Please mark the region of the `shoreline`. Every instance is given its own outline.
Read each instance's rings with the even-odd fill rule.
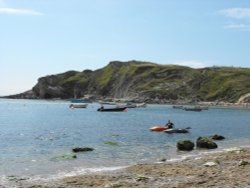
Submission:
[[[133,165],[124,168],[108,171],[103,171],[80,175],[66,177],[56,180],[54,183],[50,182],[29,182],[27,185],[24,181],[21,187],[26,188],[54,188],[95,187],[115,188],[116,187],[163,187],[179,188],[194,187],[243,187],[250,187],[250,147],[238,147],[230,152],[225,149],[221,151],[211,150],[204,151],[202,155],[187,157],[179,161],[166,161]],[[211,166],[205,166],[209,161]]]
[[[250,103],[239,103],[221,102],[211,101],[209,102],[205,101],[194,103],[177,102],[173,103],[169,102],[154,102],[156,103],[150,102],[148,103],[145,101],[146,104],[155,105],[168,105],[172,106],[176,105],[191,106],[199,105],[203,107],[217,108],[228,109],[250,109]],[[56,101],[61,101],[66,103],[70,103],[71,102],[67,99],[36,99],[16,98],[12,98],[0,97],[0,99],[13,100],[28,100],[39,101],[37,100],[53,102]],[[99,100],[94,100],[93,103],[99,103]]]

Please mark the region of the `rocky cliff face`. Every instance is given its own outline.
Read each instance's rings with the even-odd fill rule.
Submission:
[[[55,98],[66,99],[74,97],[82,97],[85,95],[91,95],[95,98],[130,98],[137,101],[158,102],[181,101],[217,101],[221,100],[229,102],[236,102],[242,96],[250,93],[250,69],[224,67],[197,69],[174,65],[160,65],[148,62],[131,61],[125,62],[113,61],[103,68],[94,71],[88,70],[81,72],[73,71],[69,71],[65,73],[39,78],[38,82],[29,93],[11,96],[15,98],[31,98],[50,99]]]

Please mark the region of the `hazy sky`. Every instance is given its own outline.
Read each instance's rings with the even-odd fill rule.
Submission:
[[[113,60],[137,60],[150,61],[161,64],[179,64],[193,67],[218,66],[250,67],[250,0],[0,0],[0,95],[16,94],[30,89],[36,84],[39,77],[64,72],[70,70],[76,70],[81,71],[87,69],[95,70],[103,67]]]

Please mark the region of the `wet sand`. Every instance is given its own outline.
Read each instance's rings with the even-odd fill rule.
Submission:
[[[96,187],[112,188],[125,187],[132,188],[136,187],[143,188],[197,188],[205,187],[204,188],[210,187],[223,188],[250,188],[250,163],[250,148],[248,148],[243,151],[235,152],[228,152],[212,153],[201,156],[201,158],[190,158],[183,161],[175,162],[165,162],[150,164],[139,164],[120,170],[92,174],[73,177],[69,177],[62,179],[56,184],[48,186],[42,185],[23,186],[21,187],[38,188],[74,188],[85,187],[83,188]],[[204,166],[208,162],[212,162],[210,166]]]

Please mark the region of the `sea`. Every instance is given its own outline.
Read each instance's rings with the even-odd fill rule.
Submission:
[[[170,105],[149,104],[144,108],[129,108],[127,112],[98,112],[99,103],[92,103],[88,104],[87,108],[79,109],[73,109],[69,108],[70,103],[68,101],[58,100],[53,101],[43,100],[28,100],[0,99],[0,186],[7,187],[15,187],[16,180],[21,180],[39,182],[56,180],[65,177],[104,171],[114,170],[137,164],[157,162],[163,160],[172,161],[181,160],[190,156],[199,156],[209,152],[219,152],[226,148],[235,147],[250,147],[250,109],[242,109],[211,107],[207,110],[199,112],[187,111],[180,109],[175,109]],[[176,144],[179,139],[189,139],[195,142],[199,136],[209,136],[215,134],[223,135],[226,139],[221,141],[216,141],[218,148],[213,150],[205,150],[195,149],[190,152],[181,152],[176,149]],[[164,126],[169,119],[174,123],[176,128],[183,128],[190,127],[188,134],[168,134],[164,132],[153,132],[148,129],[154,126]],[[90,147],[94,149],[93,151],[77,153],[77,158],[69,159],[62,159],[60,156],[71,153],[73,147]]]

